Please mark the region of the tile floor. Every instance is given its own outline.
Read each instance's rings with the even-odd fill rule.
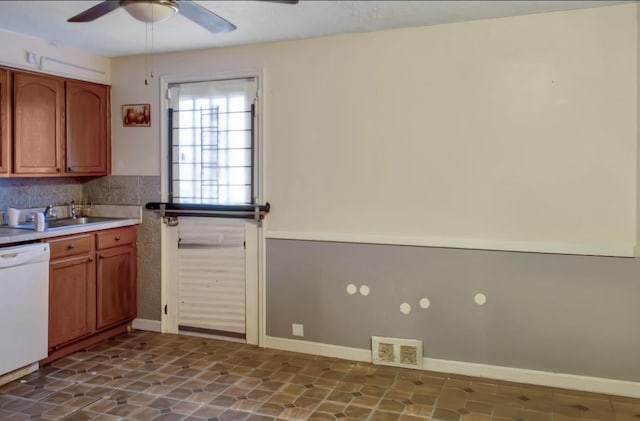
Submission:
[[[350,420],[411,421],[415,420],[472,421],[568,421],[587,420],[610,421],[640,421],[640,399],[599,395],[406,369],[401,369],[259,348],[242,344],[192,337],[135,331],[56,362],[24,378],[0,387],[0,420],[128,421],[277,420]]]

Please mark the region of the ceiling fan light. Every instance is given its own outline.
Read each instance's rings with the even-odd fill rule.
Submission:
[[[123,0],[120,3],[131,16],[140,21],[147,23],[164,21],[178,12],[179,8],[178,4],[174,1],[170,0]]]

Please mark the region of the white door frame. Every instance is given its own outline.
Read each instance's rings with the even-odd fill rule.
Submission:
[[[257,95],[254,152],[255,157],[254,180],[254,193],[259,203],[264,204],[264,181],[263,122],[263,92],[264,68],[240,72],[194,76],[161,76],[160,81],[160,108],[159,112],[160,130],[160,155],[161,201],[166,202],[168,198],[168,115],[166,111],[168,103],[167,95],[169,84],[173,83],[218,80],[249,77],[255,77],[257,81]],[[245,254],[247,265],[245,269],[246,285],[245,301],[246,333],[246,343],[263,346],[265,334],[264,327],[265,304],[264,283],[265,268],[264,264],[265,242],[262,222],[247,220],[245,226],[246,245]],[[177,275],[177,255],[171,251],[170,244],[178,244],[178,229],[161,223],[161,332],[170,333],[178,333],[178,311],[179,305]]]

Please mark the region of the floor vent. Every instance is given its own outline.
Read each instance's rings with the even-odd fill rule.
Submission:
[[[423,343],[419,340],[395,338],[372,336],[372,362],[376,364],[412,368],[421,368],[423,356]]]

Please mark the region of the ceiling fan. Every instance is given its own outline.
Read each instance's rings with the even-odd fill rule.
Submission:
[[[149,23],[163,21],[178,13],[213,33],[229,32],[235,30],[236,26],[220,16],[190,0],[106,0],[70,18],[67,22],[89,22],[101,17],[117,9],[122,6],[131,16],[141,21]],[[291,4],[297,4],[299,0],[264,0],[278,3]]]

